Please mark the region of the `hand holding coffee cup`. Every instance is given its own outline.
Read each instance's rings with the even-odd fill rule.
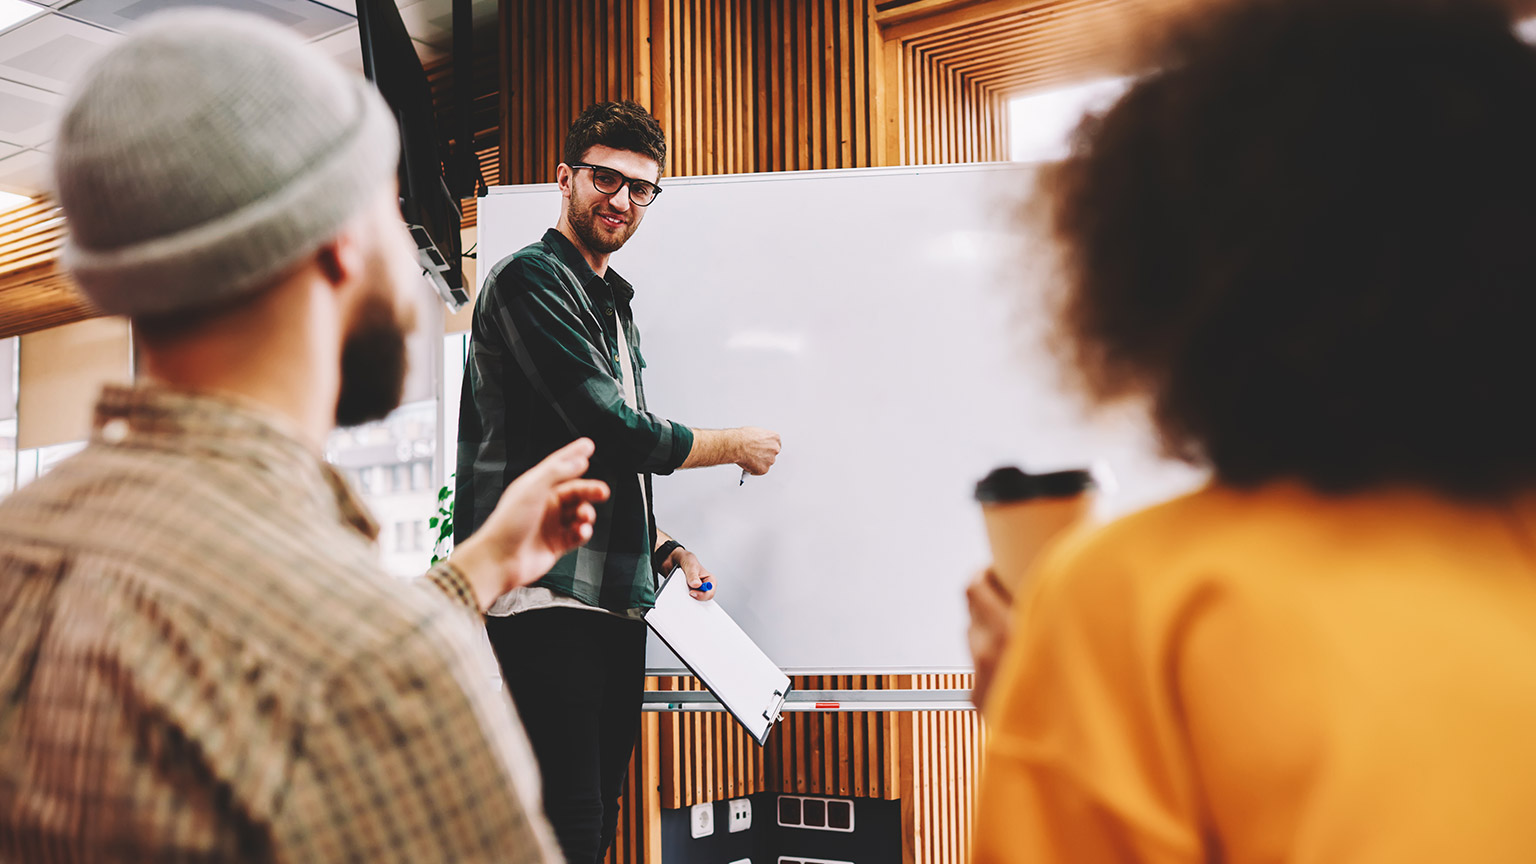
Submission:
[[[1015,597],[1022,588],[1026,574],[1044,547],[1069,528],[1083,520],[1091,510],[1096,483],[1089,470],[1071,470],[1042,474],[1029,474],[1015,467],[1003,467],[993,471],[977,484],[975,496],[982,508],[990,545],[993,553],[993,570],[1001,587]]]
[[[995,469],[977,485],[976,496],[981,503],[995,563],[977,575],[966,589],[970,618],[968,636],[975,672],[972,700],[980,710],[984,707],[994,673],[1008,641],[1013,599],[1024,586],[1025,575],[1043,547],[1086,516],[1091,508],[1094,479],[1089,471],[1066,471],[1033,476],[1013,467]]]

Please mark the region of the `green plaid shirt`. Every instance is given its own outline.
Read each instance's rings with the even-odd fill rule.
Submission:
[[[654,606],[655,594],[650,554],[655,544],[649,474],[671,474],[687,457],[694,441],[690,429],[647,412],[643,388],[641,342],[631,314],[632,286],[610,268],[605,278],[597,276],[573,244],[553,228],[539,240],[497,264],[489,273],[476,304],[460,411],[454,539],[463,540],[483,523],[510,482],[557,448],[583,435],[597,444],[588,476],[605,481],[613,491],[610,500],[601,506],[591,542],[565,557],[537,584],[613,612]],[[633,410],[624,401],[617,328],[622,326],[630,353],[637,403]]]

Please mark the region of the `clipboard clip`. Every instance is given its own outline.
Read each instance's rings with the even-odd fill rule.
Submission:
[[[762,716],[766,720],[771,724],[779,722],[782,716],[783,707],[786,701],[787,694],[775,689],[768,705],[764,710]]]

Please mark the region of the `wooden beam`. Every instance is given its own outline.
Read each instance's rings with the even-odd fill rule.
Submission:
[[[932,11],[925,15],[901,21],[880,24],[884,38],[905,40],[952,29],[988,19],[1016,13],[1033,8],[1048,8],[1053,5],[1072,2],[1072,0],[971,0],[971,2],[957,2]]]

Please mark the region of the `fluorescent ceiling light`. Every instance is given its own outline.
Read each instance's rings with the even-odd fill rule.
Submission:
[[[46,8],[19,0],[0,0],[0,33],[31,19],[45,12]]]
[[[0,215],[9,212],[31,202],[32,198],[4,191],[0,191]]]

